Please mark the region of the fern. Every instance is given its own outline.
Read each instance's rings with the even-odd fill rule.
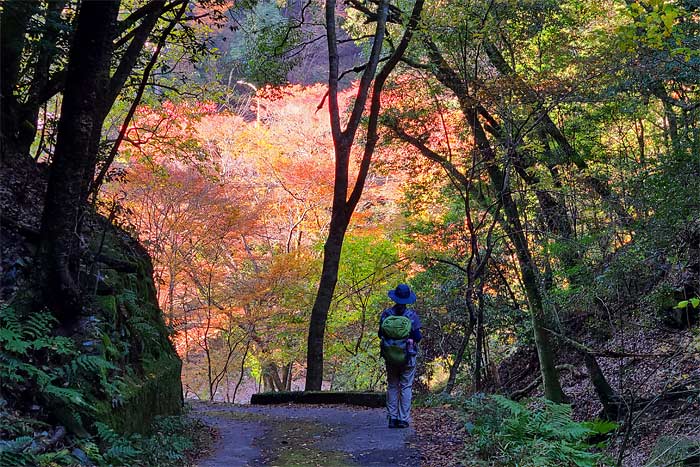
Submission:
[[[66,337],[52,335],[56,320],[46,311],[20,317],[12,308],[0,307],[0,393],[10,397],[31,394],[40,403],[65,407],[64,416],[71,417],[65,424],[83,427],[85,421],[93,419],[95,414],[92,402],[107,395],[115,408],[123,403],[122,394],[126,384],[120,376],[121,370],[103,355],[81,354],[74,341]],[[144,437],[138,435],[122,436],[103,423],[94,423],[96,436],[76,441],[80,451],[75,455],[60,446],[54,451],[34,455],[30,449],[35,441],[30,435],[47,430],[44,423],[30,419],[0,417],[5,434],[16,438],[0,442],[0,466],[119,465],[157,465],[163,467],[184,465],[184,451],[192,447],[192,441],[183,433],[188,431],[180,418],[161,419],[152,436]],[[139,317],[136,296],[126,294],[127,305],[135,318],[131,323],[133,332],[140,334],[141,339],[160,339],[157,329]],[[103,343],[103,351],[112,358],[118,359],[127,352],[115,348],[107,335],[96,336],[96,341]],[[95,388],[104,393],[96,395]],[[10,427],[4,428],[7,420]]]
[[[108,449],[104,454],[105,461],[111,464],[121,465],[128,464],[138,460],[143,453],[129,444],[118,444]]]
[[[79,444],[80,449],[84,452],[87,457],[92,460],[98,464],[104,464],[104,459],[97,444],[90,440],[86,440]]]
[[[8,453],[6,452],[16,453],[21,452],[32,444],[33,438],[29,436],[22,436],[9,441],[0,441],[0,453]]]
[[[22,436],[12,440],[6,441],[0,441],[0,465],[5,466],[32,466],[37,465],[35,457],[27,450],[33,445],[34,439],[29,436]]]
[[[27,338],[34,340],[47,335],[48,331],[52,330],[57,322],[56,318],[45,310],[37,313],[32,313],[23,320],[22,327],[23,335]]]
[[[76,389],[59,387],[52,384],[48,384],[40,388],[43,394],[50,399],[58,401],[68,405],[75,406],[85,409],[90,409],[91,407],[85,400],[82,392]]]
[[[39,337],[32,342],[32,348],[35,350],[40,350],[45,349],[50,350],[55,354],[63,356],[70,356],[76,354],[74,342],[67,337],[59,336],[53,336],[51,337]]]
[[[8,330],[18,335],[22,335],[22,324],[19,318],[13,308],[7,307],[0,307],[0,327]]]
[[[106,377],[108,370],[114,370],[117,368],[112,364],[101,356],[97,355],[89,355],[83,354],[73,359],[69,364],[67,373],[72,376],[76,376],[82,372],[86,374],[94,374],[98,375],[102,378]]]
[[[480,401],[479,405],[472,404],[471,408],[478,416],[472,434],[477,438],[473,448],[482,456],[499,460],[498,465],[533,465],[594,467],[602,461],[602,455],[591,452],[592,447],[587,441],[591,435],[611,431],[616,428],[616,424],[597,422],[582,423],[571,420],[571,406],[547,401],[538,401],[529,405],[510,400],[500,396],[492,396]]]
[[[132,435],[131,439],[121,436],[104,423],[96,422],[95,426],[98,438],[108,447],[104,452],[102,456],[106,463],[119,465],[128,464],[136,460],[142,455],[142,451],[133,445],[133,440],[140,438],[136,435]]]
[[[36,460],[38,465],[43,466],[68,465],[75,465],[76,460],[70,453],[67,449],[63,449],[59,451],[46,453],[36,456]]]
[[[523,406],[516,401],[509,399],[499,395],[494,395],[490,397],[496,404],[505,409],[509,411],[513,416],[517,416],[522,414],[527,411]]]
[[[97,431],[97,435],[100,440],[105,443],[109,445],[113,445],[118,443],[121,441],[122,437],[114,431],[107,425],[101,422],[97,422],[94,424]]]
[[[33,461],[32,456],[25,454],[21,453],[17,453],[7,452],[0,451],[0,465],[5,466],[13,466],[17,467],[30,466],[35,466]]]
[[[28,350],[32,347],[32,343],[29,341],[23,340],[21,334],[17,333],[9,328],[4,328],[0,334],[0,341],[3,345],[5,351],[21,355],[26,355]]]
[[[130,325],[138,334],[145,342],[147,340],[156,343],[158,342],[160,335],[159,331],[151,324],[140,316],[133,316],[130,321]]]

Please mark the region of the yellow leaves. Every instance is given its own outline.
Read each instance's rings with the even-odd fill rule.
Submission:
[[[686,16],[687,12],[681,5],[665,0],[639,0],[627,6],[626,14],[631,19],[631,23],[621,27],[619,32],[622,47],[628,50],[632,50],[641,45],[659,50],[669,47],[668,39],[675,38],[673,42],[677,47],[683,43],[676,27],[680,19]]]

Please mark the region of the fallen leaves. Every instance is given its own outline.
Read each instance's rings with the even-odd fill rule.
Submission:
[[[464,424],[460,419],[458,412],[449,408],[442,407],[438,408],[417,408],[413,410],[413,424],[416,431],[415,442],[421,454],[421,467],[445,467],[464,466],[462,455],[467,436]]]

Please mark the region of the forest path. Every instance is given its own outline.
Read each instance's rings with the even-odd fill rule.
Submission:
[[[384,409],[370,409],[345,406],[245,406],[217,403],[192,403],[192,415],[219,430],[219,437],[210,456],[199,460],[198,467],[269,466],[309,466],[340,467],[363,466],[420,466],[420,455],[412,440],[415,434],[413,429],[388,429]]]

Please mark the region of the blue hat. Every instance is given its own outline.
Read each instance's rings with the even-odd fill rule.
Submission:
[[[415,294],[408,285],[404,284],[399,284],[396,289],[388,291],[388,295],[392,300],[398,304],[410,304],[415,303],[417,298]]]

